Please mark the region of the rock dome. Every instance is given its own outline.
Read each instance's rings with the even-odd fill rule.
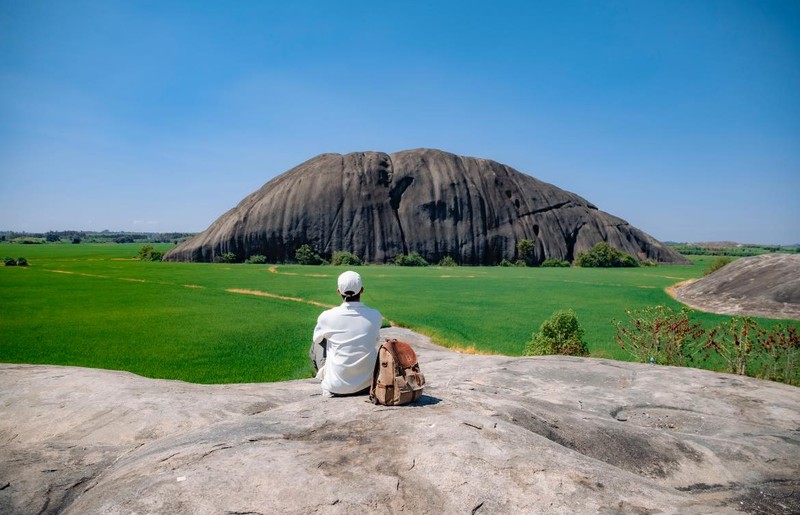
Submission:
[[[686,284],[676,289],[676,299],[695,308],[721,314],[758,316],[762,317],[800,320],[800,254],[766,254],[764,255],[741,258],[709,275],[698,280]]]
[[[142,378],[131,373],[56,366],[0,364],[0,514],[97,514],[166,513],[180,515],[253,514],[551,514],[795,514],[800,512],[800,389],[789,385],[694,369],[560,356],[518,358],[468,355],[437,347],[429,339],[400,328],[385,328],[381,336],[400,338],[413,344],[428,382],[421,401],[402,407],[374,406],[363,396],[323,399],[316,379],[264,384],[201,385]]]
[[[271,180],[214,222],[207,230],[170,251],[164,259],[175,261],[213,261],[224,253],[234,253],[239,261],[254,255],[263,255],[271,262],[293,261],[297,248],[306,243],[326,258],[336,251],[349,251],[369,262],[388,263],[399,254],[417,252],[431,263],[450,255],[460,264],[493,265],[504,259],[518,260],[517,243],[524,239],[535,241],[535,262],[551,258],[572,261],[576,255],[601,241],[641,259],[649,259],[663,263],[689,263],[681,255],[619,218],[602,211],[583,198],[491,160],[459,156],[434,149],[418,149],[389,154],[378,152],[320,155]]]

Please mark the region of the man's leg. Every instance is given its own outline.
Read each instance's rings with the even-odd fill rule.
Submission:
[[[309,356],[311,360],[314,367],[315,371],[319,371],[324,365],[327,357],[327,341],[323,339],[319,344],[314,344],[312,341],[311,347],[309,351]]]

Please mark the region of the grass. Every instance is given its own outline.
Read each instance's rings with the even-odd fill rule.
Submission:
[[[0,244],[0,255],[28,258],[30,267],[0,267],[0,362],[42,363],[126,370],[145,376],[208,383],[277,381],[311,376],[307,352],[316,317],[326,305],[338,305],[334,279],[345,267],[321,267],[148,262],[132,260],[140,244],[20,245]],[[479,352],[521,355],[533,331],[556,310],[570,308],[577,313],[592,356],[629,359],[617,346],[612,319],[625,319],[625,310],[659,304],[680,307],[663,289],[685,279],[701,277],[712,257],[696,257],[693,266],[622,269],[504,268],[500,267],[410,268],[387,266],[359,267],[366,288],[363,300],[395,323],[427,334],[441,344]],[[700,313],[694,317],[710,325],[730,317]],[[156,250],[166,251],[170,244],[156,245]]]

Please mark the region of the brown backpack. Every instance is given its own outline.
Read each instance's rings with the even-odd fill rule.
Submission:
[[[402,405],[416,401],[421,397],[425,381],[424,377],[420,370],[415,352],[409,344],[395,339],[388,339],[380,346],[370,389],[370,399],[374,404],[389,405]]]

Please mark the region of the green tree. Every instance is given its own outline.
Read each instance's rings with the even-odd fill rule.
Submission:
[[[413,252],[407,255],[403,254],[397,255],[394,259],[394,264],[400,266],[428,266],[429,263],[417,252]]]
[[[331,264],[335,266],[359,266],[363,264],[361,259],[353,253],[345,251],[337,251],[332,254],[331,260]]]
[[[567,261],[554,258],[548,258],[541,263],[541,267],[569,267],[570,263]]]
[[[226,252],[222,254],[221,254],[218,259],[220,263],[235,263],[237,262],[237,258],[235,253],[231,252]]]
[[[584,331],[581,327],[575,314],[572,310],[559,310],[541,324],[539,332],[533,333],[532,338],[526,345],[526,355],[550,355],[554,354],[580,356],[588,356],[588,349],[586,344],[583,340]]]
[[[268,259],[264,256],[259,254],[251,255],[251,256],[245,260],[245,263],[250,264],[266,264]]]
[[[458,266],[458,265],[454,258],[450,256],[444,256],[438,264],[438,266],[447,267],[454,267]]]
[[[139,248],[137,255],[140,260],[145,261],[161,261],[163,256],[162,252],[158,251],[150,244],[146,244]]]
[[[520,259],[524,261],[527,266],[536,266],[535,245],[535,241],[527,239],[521,239],[517,244],[517,249]]]
[[[321,256],[317,253],[307,244],[303,244],[295,251],[295,259],[299,265],[320,265],[325,263]]]
[[[599,242],[590,250],[579,253],[575,260],[575,265],[581,267],[634,267],[638,266],[638,262],[634,257],[608,245],[606,242]]]

